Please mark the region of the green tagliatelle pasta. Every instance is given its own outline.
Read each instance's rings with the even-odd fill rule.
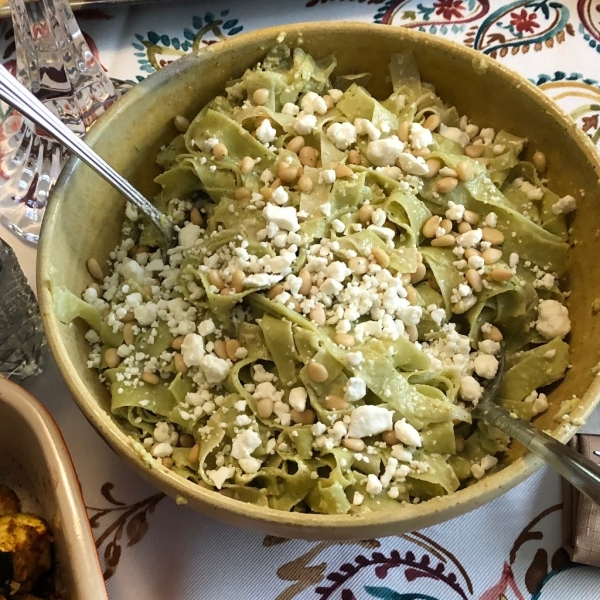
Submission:
[[[477,127],[437,97],[432,86],[421,81],[414,58],[408,53],[391,57],[392,93],[380,102],[363,87],[368,75],[340,75],[332,86],[335,57],[315,58],[280,44],[212,101],[189,123],[181,117],[175,121],[181,132],[158,155],[160,192],[155,203],[179,226],[179,246],[162,255],[153,228],[133,209],[128,207],[121,244],[112,255],[112,274],[86,289],[81,300],[63,288],[53,290],[60,319],[67,323],[80,316],[89,324],[90,368],[97,368],[110,390],[112,412],[146,452],[183,477],[237,499],[278,509],[330,514],[379,510],[451,493],[494,470],[509,441],[495,429],[471,421],[471,410],[498,369],[497,353],[503,340],[507,364],[498,402],[527,420],[548,408],[542,388],[562,378],[567,368],[569,320],[559,282],[566,270],[567,234],[565,214],[576,207],[572,196],[559,197],[546,187],[544,157],[538,153],[534,165],[519,158],[527,141],[506,132]]]

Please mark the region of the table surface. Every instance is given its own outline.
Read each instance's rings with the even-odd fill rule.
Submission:
[[[461,518],[411,534],[361,542],[308,542],[267,537],[218,522],[180,506],[148,485],[116,457],[79,412],[53,362],[43,375],[24,384],[49,408],[64,433],[80,477],[111,599],[223,599],[290,600],[294,599],[479,600],[597,600],[600,595],[600,570],[572,563],[560,547],[561,494],[559,478],[545,468],[496,501]],[[409,27],[444,36],[480,50],[523,74],[559,103],[596,143],[600,137],[600,1],[414,0],[214,0],[188,1],[84,11],[77,16],[91,47],[113,78],[136,82],[187,52],[194,42],[204,44],[258,28],[285,23],[322,20],[355,20]],[[4,229],[0,235],[13,246],[31,283],[35,275],[35,249],[20,242]],[[10,64],[15,58],[10,20],[0,21],[0,61]],[[600,433],[600,411],[595,412],[583,431]]]

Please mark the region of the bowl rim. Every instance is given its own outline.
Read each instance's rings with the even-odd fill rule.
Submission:
[[[291,536],[316,538],[327,529],[327,537],[331,540],[334,528],[344,528],[352,533],[342,535],[347,539],[356,539],[373,531],[395,533],[392,524],[407,522],[415,529],[446,520],[435,516],[440,513],[452,518],[483,505],[509,490],[539,469],[543,461],[529,453],[517,459],[497,473],[488,476],[468,487],[448,495],[434,498],[418,505],[406,504],[398,510],[385,510],[359,514],[329,515],[287,512],[237,501],[203,488],[159,465],[150,464],[139,450],[139,445],[116,425],[109,414],[98,406],[95,399],[72,368],[59,331],[59,323],[54,314],[49,275],[52,231],[57,219],[61,200],[74,172],[85,167],[76,157],[70,157],[53,190],[42,228],[37,261],[37,286],[42,317],[51,350],[79,408],[110,445],[152,483],[185,505],[189,497],[197,501],[199,510],[221,519],[220,511],[226,511],[247,527],[264,530],[271,526],[286,530]],[[159,87],[172,77],[192,67],[198,59],[218,58],[219,52],[252,43],[267,46],[273,44],[282,33],[298,36],[305,32],[326,34],[334,31],[361,35],[392,36],[430,46],[472,61],[478,68],[492,73],[530,96],[570,133],[600,179],[600,163],[596,148],[569,116],[529,80],[481,52],[433,35],[398,27],[348,21],[327,22],[323,21],[276,26],[238,35],[190,53],[151,75],[134,87],[97,121],[86,136],[86,142],[93,147],[95,141],[125,109],[130,107],[140,97]],[[595,378],[582,398],[582,408],[572,412],[578,419],[585,420],[600,400],[600,378]],[[561,423],[551,434],[562,442],[568,441],[578,428],[571,423]]]

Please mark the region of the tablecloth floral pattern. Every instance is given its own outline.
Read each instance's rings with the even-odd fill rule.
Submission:
[[[572,563],[560,545],[560,481],[545,469],[499,499],[469,515],[425,530],[395,537],[346,543],[292,541],[236,529],[180,507],[137,477],[108,449],[75,407],[53,363],[43,376],[28,382],[27,387],[49,407],[64,432],[80,476],[111,600],[223,599],[280,600],[304,599],[331,600],[597,600],[600,596],[600,570]],[[600,137],[600,1],[596,0],[356,0],[192,0],[108,9],[88,9],[77,14],[89,44],[111,76],[124,90],[190,51],[257,28],[285,23],[321,20],[357,20],[411,28],[446,37],[486,53],[529,78],[567,111],[596,144]],[[0,21],[0,60],[14,71],[15,47],[10,20]],[[34,252],[2,232],[16,248],[23,266],[31,272]]]

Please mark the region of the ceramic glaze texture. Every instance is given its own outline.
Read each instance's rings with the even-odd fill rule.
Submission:
[[[600,382],[591,372],[598,359],[598,326],[591,309],[593,300],[600,295],[600,271],[593,249],[595,233],[600,227],[597,184],[600,167],[593,144],[542,93],[524,79],[477,52],[422,33],[359,23],[314,23],[273,28],[239,36],[204,49],[166,67],[135,87],[93,127],[86,140],[148,197],[158,192],[152,178],[159,172],[153,162],[160,147],[176,135],[171,120],[179,114],[192,119],[207,101],[224,90],[226,83],[259,60],[283,32],[287,43],[295,46],[300,38],[304,49],[318,57],[334,52],[338,60],[337,73],[372,72],[369,90],[378,98],[390,93],[387,72],[389,55],[408,48],[415,53],[423,80],[433,83],[441,97],[476,122],[528,138],[528,159],[537,148],[547,153],[549,167],[548,176],[558,195],[581,189],[584,194],[573,225],[573,239],[578,241],[569,254],[572,320],[572,367],[566,379],[550,394],[550,410],[535,423],[565,442],[577,429],[572,423],[582,422],[599,400]],[[238,502],[201,488],[140,455],[109,413],[110,399],[106,389],[86,366],[88,347],[82,326],[60,324],[53,313],[52,286],[63,285],[78,295],[91,280],[84,263],[92,256],[103,265],[118,239],[124,212],[124,200],[77,160],[70,161],[54,192],[44,225],[38,263],[38,291],[48,340],[60,369],[84,414],[114,449],[157,487],[206,514],[237,524],[284,537],[343,539],[369,538],[415,530],[463,514],[495,498],[531,474],[541,463],[514,446],[506,459],[504,469],[455,494],[416,505],[400,506],[395,510],[357,516],[331,516],[281,512]],[[581,398],[569,421],[557,424],[553,419],[562,401],[575,395]]]

